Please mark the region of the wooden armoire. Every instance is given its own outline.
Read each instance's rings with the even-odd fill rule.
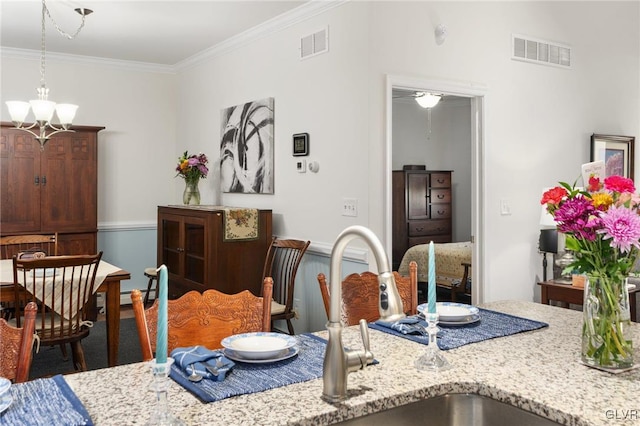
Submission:
[[[53,135],[43,149],[30,133],[13,128],[12,123],[2,123],[0,130],[0,235],[9,235],[58,233],[58,254],[88,254],[97,252],[97,134],[105,127],[73,126],[74,132],[64,132]]]
[[[432,241],[436,243],[446,243],[452,241],[452,187],[451,183],[452,171],[406,170],[392,171],[392,227],[393,233],[392,256],[393,269],[397,270],[405,253],[410,247],[420,244],[426,244]]]

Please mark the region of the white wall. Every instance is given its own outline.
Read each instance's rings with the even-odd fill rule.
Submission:
[[[580,164],[589,160],[589,137],[592,132],[638,135],[640,128],[639,55],[639,4],[635,2],[433,2],[373,2],[359,7],[369,6],[369,18],[373,31],[370,43],[370,109],[382,111],[382,87],[386,73],[486,86],[484,133],[484,190],[480,197],[484,205],[485,262],[482,283],[485,288],[485,300],[506,299],[534,299],[541,267],[537,246],[540,191],[560,180],[571,180],[578,176]],[[572,45],[573,69],[567,70],[510,60],[511,33],[518,33]],[[378,147],[384,135],[384,120],[377,114],[371,121],[371,145]],[[435,43],[432,30],[439,23],[447,24],[449,36],[440,47]],[[372,202],[370,226],[380,230],[383,219],[379,202]],[[500,199],[510,200],[512,216],[500,216]],[[370,171],[384,167],[382,155],[371,156]]]
[[[482,200],[484,204],[485,258],[484,273],[485,299],[534,299],[541,260],[537,250],[539,203],[542,188],[578,176],[580,164],[589,160],[589,137],[593,132],[640,136],[640,14],[638,2],[348,2],[174,75],[124,70],[104,66],[69,64],[48,61],[48,80],[52,99],[71,98],[81,105],[76,123],[107,126],[100,139],[100,222],[105,225],[155,221],[157,204],[180,203],[183,182],[174,179],[173,164],[182,150],[202,151],[217,159],[221,108],[269,96],[275,97],[275,195],[218,194],[214,178],[201,185],[203,202],[274,209],[274,233],[331,244],[342,228],[362,223],[382,237],[384,228],[385,130],[385,78],[389,74],[486,86],[483,159],[484,173]],[[569,70],[512,61],[509,54],[512,32],[572,45],[573,68]],[[1,98],[29,98],[38,82],[38,62],[3,58]],[[297,174],[291,151],[291,134],[308,131],[311,139],[309,160],[319,161],[320,173]],[[329,25],[330,52],[304,61],[298,60],[298,38]],[[358,218],[340,216],[342,196],[360,200]],[[447,25],[449,37],[441,47],[435,44],[431,28],[441,22]],[[500,199],[509,199],[513,215],[500,216]],[[2,120],[8,119],[3,107]]]
[[[176,146],[175,75],[162,72],[144,71],[112,65],[106,66],[84,61],[61,61],[48,56],[47,64],[47,84],[50,89],[49,99],[59,102],[77,103],[79,107],[74,124],[106,127],[98,135],[98,247],[104,251],[104,259],[130,271],[132,279],[122,283],[123,292],[146,286],[143,268],[157,265],[155,239],[148,246],[135,251],[129,250],[140,245],[140,234],[128,231],[156,229],[156,205],[182,202],[172,188],[183,183],[174,178],[177,161]],[[35,88],[39,86],[39,60],[2,55],[1,96],[3,101],[12,99],[27,100],[35,97]],[[2,104],[1,113],[2,121],[10,121],[7,109]],[[114,243],[107,246],[105,239]],[[126,258],[122,253],[131,253]]]
[[[354,223],[366,225],[382,236],[384,227],[384,82],[388,73],[486,86],[483,157],[484,177],[482,200],[484,206],[485,258],[483,282],[485,300],[508,298],[533,300],[540,267],[537,245],[540,189],[578,175],[580,164],[589,160],[589,135],[594,132],[637,135],[640,127],[638,3],[584,2],[350,2],[186,71],[180,74],[180,122],[192,130],[205,119],[211,129],[218,129],[220,108],[273,95],[276,109],[275,195],[222,195],[223,204],[273,208],[276,218],[274,233],[330,243],[343,228]],[[572,45],[573,68],[569,70],[514,61],[509,58],[512,32]],[[291,134],[304,131],[311,133],[310,159],[320,162],[319,174],[296,174],[290,152]],[[298,38],[326,26],[330,27],[330,52],[304,61],[297,60]],[[360,216],[354,219],[340,216],[341,197],[358,198]],[[443,46],[436,45],[430,27],[441,22],[447,24],[449,36]],[[216,145],[198,133],[185,130],[202,151]],[[507,199],[513,208],[511,216],[500,216],[500,199]],[[210,97],[200,96],[203,89]],[[605,27],[607,32],[593,31]]]

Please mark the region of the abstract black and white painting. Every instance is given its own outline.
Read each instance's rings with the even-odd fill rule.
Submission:
[[[220,169],[222,191],[229,193],[250,193],[273,194],[274,179],[273,166],[274,131],[274,98],[267,98],[223,109],[221,120]]]

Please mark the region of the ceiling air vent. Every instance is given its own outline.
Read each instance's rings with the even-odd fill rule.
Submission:
[[[571,68],[571,47],[557,43],[514,34],[512,37],[512,59],[529,62],[566,68]]]
[[[312,34],[302,37],[300,41],[300,59],[305,59],[328,51],[328,27]]]

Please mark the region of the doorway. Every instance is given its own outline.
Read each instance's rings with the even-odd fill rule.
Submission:
[[[387,252],[391,253],[393,237],[392,228],[392,182],[393,158],[393,93],[403,91],[419,91],[437,93],[446,96],[464,98],[468,99],[470,103],[471,151],[471,239],[473,243],[472,264],[472,303],[476,304],[484,302],[483,257],[483,209],[481,196],[483,185],[482,151],[483,141],[483,112],[485,89],[475,84],[468,85],[443,81],[425,80],[399,76],[387,76],[386,89],[386,144],[384,152],[385,158],[385,209],[384,221],[386,246]]]

